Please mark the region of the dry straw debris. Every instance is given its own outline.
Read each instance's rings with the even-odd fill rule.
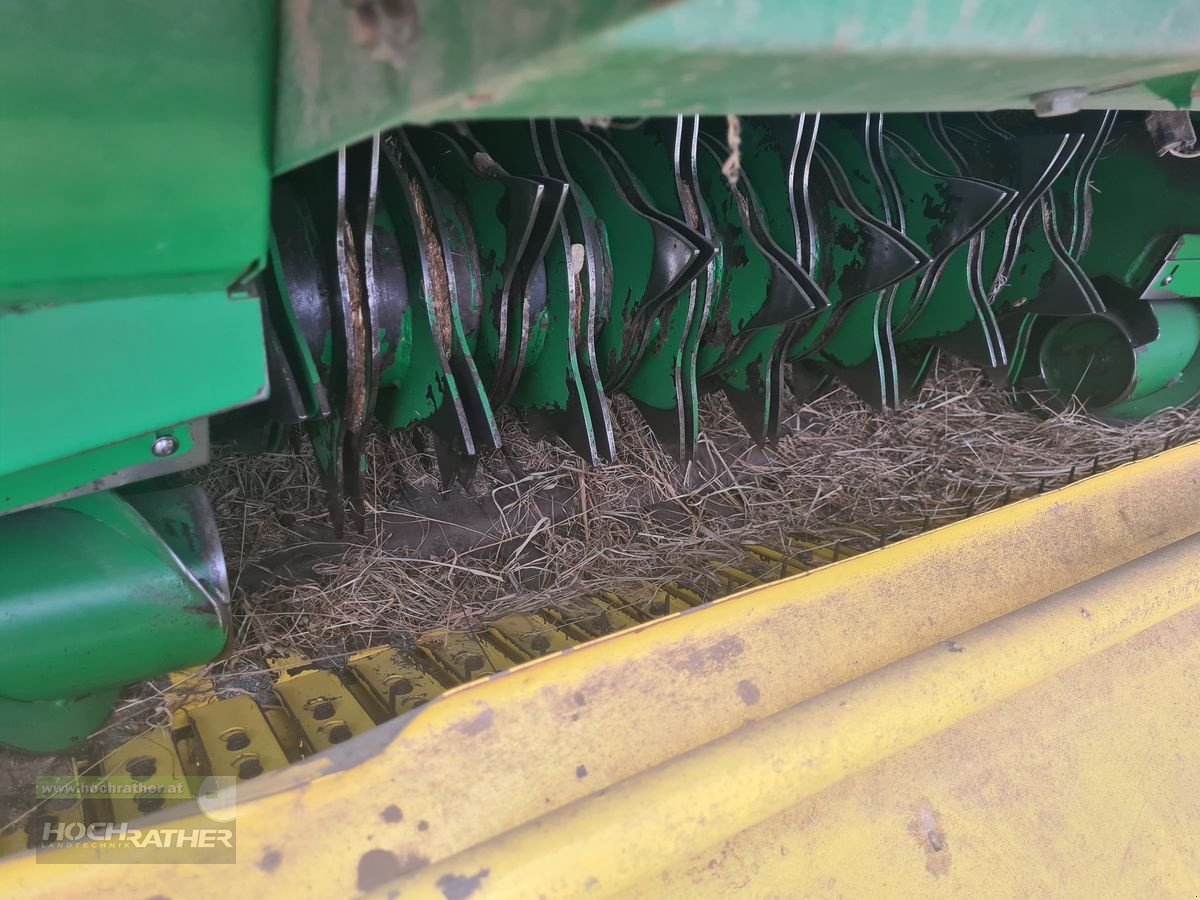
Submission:
[[[785,437],[766,453],[752,446],[723,399],[708,397],[702,412],[705,434],[699,462],[686,474],[661,450],[630,403],[615,402],[621,456],[615,464],[590,471],[565,447],[536,439],[513,417],[503,423],[505,450],[483,460],[470,487],[441,492],[432,453],[416,434],[379,434],[369,443],[366,533],[334,540],[309,450],[252,457],[225,450],[195,475],[214,501],[234,588],[235,635],[225,656],[193,676],[197,685],[210,678],[220,696],[249,693],[265,706],[275,705],[267,659],[294,654],[337,668],[354,649],[380,643],[403,644],[431,630],[479,628],[509,613],[551,604],[569,610],[572,598],[603,589],[637,602],[650,596],[652,586],[673,580],[701,582],[708,561],[737,559],[741,542],[784,543],[791,533],[850,543],[931,527],[1200,437],[1200,411],[1171,410],[1128,428],[1106,425],[1076,410],[1041,416],[1013,409],[1004,393],[970,368],[942,361],[916,400],[899,411],[879,413],[842,388],[805,407],[793,403]],[[131,687],[115,717],[90,741],[85,754],[95,760],[136,735],[170,722],[173,708],[186,700],[189,687],[159,680]],[[0,786],[0,833],[18,828],[31,811],[26,790]],[[65,757],[37,757],[4,750],[4,766],[29,778],[64,764]]]
[[[401,641],[434,629],[476,629],[510,612],[564,604],[587,592],[605,590],[637,600],[653,585],[677,579],[696,581],[707,560],[736,558],[740,541],[785,542],[787,534],[899,533],[916,521],[929,525],[997,505],[1013,495],[1048,488],[1200,436],[1200,415],[1175,409],[1133,426],[1109,426],[1075,410],[1046,417],[1014,409],[1005,394],[972,369],[943,362],[915,402],[894,413],[871,410],[843,388],[791,413],[780,445],[763,452],[750,443],[723,399],[707,397],[702,414],[705,434],[700,461],[686,474],[661,450],[630,403],[615,403],[620,458],[614,465],[588,470],[566,447],[535,439],[515,417],[503,421],[504,450],[482,461],[470,487],[440,492],[432,452],[408,434],[378,434],[369,449],[366,532],[336,542],[328,530],[316,470],[307,451],[263,456],[221,455],[202,475],[216,508],[233,577],[237,656],[244,658],[296,653],[329,659],[370,644]]]

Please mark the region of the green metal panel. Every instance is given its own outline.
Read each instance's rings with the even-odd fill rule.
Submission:
[[[1063,396],[1075,396],[1084,402],[1099,407],[1139,400],[1178,382],[1200,345],[1200,313],[1195,304],[1184,301],[1159,301],[1150,303],[1159,328],[1159,337],[1143,346],[1133,347],[1127,334],[1108,319],[1101,316],[1062,320],[1047,333],[1041,347],[1041,369],[1046,385]]]
[[[266,251],[270,129],[276,12],[274,0],[208,0],[202,3],[164,3],[157,0],[0,0],[0,82],[3,86],[0,125],[0,304],[224,288]]]
[[[274,0],[212,0],[198,5],[133,0],[95,0],[85,3],[0,0],[0,84],[4,84],[0,115],[0,474],[0,512],[67,492],[148,462],[153,439],[179,425],[264,396],[267,379],[258,299],[226,294],[230,285],[266,257],[276,13]],[[193,459],[182,445],[175,460]],[[185,428],[177,437],[190,446]]]
[[[1175,298],[1200,299],[1200,235],[1192,234],[1184,234],[1178,241],[1157,273],[1150,279],[1149,286],[1143,294],[1143,299],[1166,299]]]
[[[662,3],[550,4],[516,0],[488,4],[475,15],[469,5],[432,0],[353,4],[366,15],[339,4],[292,0],[283,5],[275,162],[282,171],[387,125],[443,119],[512,116],[628,116],[703,113],[845,112],[1030,108],[1030,95],[1059,88],[1086,88],[1085,107],[1168,108],[1188,100],[1188,79],[1200,59],[1200,6],[1189,0],[1056,0],[762,0],[754,5],[726,0],[683,0]]]
[[[0,719],[4,724],[3,738],[29,752],[48,753],[78,744],[98,729],[111,714],[114,705],[122,694],[122,688],[116,687],[99,690],[80,698],[50,701],[15,701],[0,697]]]
[[[0,476],[197,418],[265,396],[267,379],[260,306],[257,297],[233,296],[224,291],[166,296],[145,296],[64,304],[0,306]]]
[[[144,479],[158,477],[206,463],[209,459],[208,420],[203,420],[157,430],[28,469],[0,476],[0,515],[94,490],[107,489]],[[160,458],[153,449],[163,438],[174,442],[168,459]]]
[[[0,613],[4,651],[0,656],[0,696],[27,701],[79,696],[97,688],[152,676],[180,665],[202,662],[221,652],[227,624],[198,583],[141,515],[113,492],[104,492],[0,519],[0,540],[5,564],[0,565]]]
[[[343,3],[281,0],[279,87],[276,124],[276,168],[283,171],[365,136],[385,124],[446,118],[437,114],[409,115],[411,109],[441,106],[451,94],[466,105],[484,107],[495,99],[477,90],[553,50],[566,51],[656,5],[655,0],[607,0],[603,2],[541,2],[537,0],[494,0],[485,4],[436,0]]]

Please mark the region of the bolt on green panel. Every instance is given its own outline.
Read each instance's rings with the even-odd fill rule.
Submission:
[[[16,472],[256,400],[265,396],[267,380],[260,305],[257,297],[232,297],[224,291],[166,296],[146,296],[24,307],[0,306],[0,475]]]

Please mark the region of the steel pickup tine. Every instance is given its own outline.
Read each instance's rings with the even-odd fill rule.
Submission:
[[[702,387],[721,387],[746,430],[759,444],[776,439],[781,395],[777,383],[780,369],[778,343],[790,324],[814,312],[809,275],[773,241],[757,207],[752,204],[745,178],[739,179],[739,185],[731,185],[721,170],[723,156],[718,145],[704,133],[699,138],[698,164],[702,194],[713,217],[715,231],[721,235],[723,263],[719,293],[701,353]]]
[[[475,455],[475,443],[460,394],[460,387],[451,369],[450,360],[455,352],[454,307],[441,242],[430,207],[432,202],[417,175],[411,151],[400,133],[392,133],[384,141],[388,182],[395,182],[396,200],[404,206],[392,210],[393,221],[397,224],[399,246],[409,254],[405,267],[418,296],[422,299],[422,308],[413,316],[415,377],[401,382],[389,396],[389,404],[382,417],[386,423],[398,428],[417,423],[428,426],[436,440],[451,446],[461,456]],[[457,473],[443,469],[443,482],[448,484]]]
[[[685,303],[681,318],[685,323],[691,319],[691,301],[689,288],[704,269],[716,251],[715,244],[682,219],[682,209],[674,202],[669,214],[660,209],[624,159],[612,145],[597,135],[588,133],[583,136],[592,141],[608,164],[615,183],[633,208],[651,221],[655,236],[653,262],[644,300],[634,312],[633,329],[643,331],[644,337],[634,355],[633,366],[635,372],[646,351],[651,328],[668,303],[679,300]],[[674,173],[674,163],[670,154],[660,158],[664,173]],[[662,199],[669,202],[675,195],[665,192]],[[621,384],[613,384],[610,389],[617,389]]]
[[[693,458],[699,435],[699,390],[695,365],[700,338],[711,307],[710,271],[715,263],[716,243],[707,233],[698,199],[694,159],[698,122],[695,116],[656,120],[648,123],[615,123],[603,136],[620,158],[615,169],[628,194],[643,212],[653,217],[700,249],[695,273],[682,286],[675,299],[664,304],[658,315],[648,321],[638,358],[623,387],[662,444],[684,466]],[[642,321],[631,325],[642,330]]]
[[[356,180],[362,177],[359,173],[365,171],[365,206],[362,193],[356,191],[351,194],[351,223],[361,222],[362,271],[367,300],[369,353],[366,417],[368,421],[375,416],[380,390],[402,378],[407,372],[412,350],[412,330],[408,280],[394,225],[380,200],[380,168],[382,160],[381,136],[377,133],[369,141],[350,149],[347,162],[351,177]]]
[[[1064,171],[1082,143],[1083,136],[1078,134],[1036,135],[1021,138],[1016,143],[1017,152],[1015,163],[1010,171],[1017,194],[1008,213],[1008,218],[999,247],[998,260],[995,245],[995,235],[990,229],[980,240],[986,239],[989,250],[987,257],[979,257],[983,266],[984,284],[990,285],[992,291],[1003,285],[1014,265],[1030,218],[1039,205],[1041,197]]]
[[[803,334],[799,334],[788,350],[788,360],[793,363],[793,384],[821,384],[820,380],[801,379],[796,371],[808,358],[842,376],[870,402],[882,402],[885,375],[890,367],[890,343],[876,341],[876,336],[887,327],[879,318],[891,312],[879,294],[891,285],[920,271],[930,261],[926,252],[876,215],[863,203],[847,175],[828,148],[817,141],[810,180],[812,188],[816,241],[814,274],[830,298],[831,306]],[[883,185],[871,172],[863,142],[870,132],[850,131],[848,144],[857,147],[860,169],[858,189],[881,215],[888,209],[882,197]]]
[[[476,449],[499,447],[499,437],[493,413],[476,367],[473,354],[481,323],[482,295],[478,247],[467,208],[461,204],[447,186],[451,176],[450,171],[438,178],[443,166],[454,159],[452,153],[437,154],[428,146],[422,146],[424,157],[412,143],[412,136],[438,136],[420,129],[400,131],[399,137],[409,152],[415,172],[425,191],[428,207],[441,251],[450,299],[451,352],[449,356],[451,369],[458,383]]]
[[[922,270],[930,261],[929,254],[901,232],[872,216],[855,196],[838,160],[818,142],[814,172],[824,175],[827,194],[846,210],[858,226],[858,233],[854,237],[856,251],[862,261],[861,266],[843,268],[836,277],[841,299],[846,301],[881,290]],[[838,239],[830,224],[825,241],[827,249]]]
[[[583,412],[588,417],[587,432],[591,437],[594,456],[602,461],[614,461],[617,453],[607,391],[601,374],[602,365],[597,344],[598,334],[610,310],[611,286],[611,257],[599,237],[595,207],[582,191],[571,190],[564,211],[564,219],[568,224],[568,265],[577,311],[578,364],[582,386]],[[532,127],[544,172],[565,182],[570,182],[557,129],[553,121],[535,123]]]
[[[312,373],[328,400],[328,415],[307,419],[306,427],[315,456],[332,524],[338,535],[344,530],[346,485],[345,455],[348,414],[357,416],[356,404],[363,398],[351,383],[351,356],[361,375],[363,343],[355,316],[362,314],[360,284],[355,275],[354,241],[345,217],[345,150],[298,170],[280,196],[280,213],[296,216],[294,222],[280,225],[275,245],[289,304],[299,332],[303,334],[313,368]]]
[[[986,309],[986,293],[973,281],[972,252],[967,245],[1004,211],[1016,192],[984,180],[934,170],[907,137],[890,132],[888,124],[898,116],[885,119],[884,151],[901,187],[909,209],[907,221],[913,234],[932,253],[933,261],[903,299],[908,308],[894,324],[891,337],[897,345],[896,358],[924,359],[921,351],[901,352],[900,344],[928,340],[944,343],[954,340],[945,336],[966,330],[979,342],[959,347],[960,352],[970,352],[975,360],[986,366],[998,365],[997,351],[1004,346]],[[908,393],[898,369],[893,397],[898,400]],[[945,158],[934,141],[923,142],[929,150]],[[921,139],[923,129],[910,127],[904,131]]]
[[[536,179],[541,190],[531,230],[515,269],[511,293],[512,299],[509,333],[518,337],[508,341],[508,353],[504,359],[494,401],[499,405],[508,401],[524,369],[529,336],[530,323],[537,320],[545,308],[548,298],[545,280],[545,259],[551,242],[559,236],[563,211],[569,190],[569,184],[559,180],[543,177]]]
[[[363,274],[363,230],[369,193],[370,169],[364,166],[355,166],[352,174],[348,169],[348,150],[344,147],[338,150],[337,165],[336,249],[338,289],[344,345],[343,426],[342,481],[355,521],[356,530],[363,531],[365,516],[361,475],[364,465],[362,450],[368,421],[371,369],[374,362],[369,331],[368,299]]]
[[[991,223],[1002,211],[1015,193],[994,183],[939,172],[930,167],[915,148],[900,136],[884,133],[885,158],[895,179],[908,186],[900,192],[914,208],[906,216],[909,237],[918,242],[932,257],[931,265],[922,273],[920,295],[928,294],[940,276],[946,259],[960,246]],[[915,232],[921,212],[926,220],[918,236]]]
[[[607,406],[597,407],[603,397],[589,396],[585,374],[594,330],[590,319],[596,314],[586,290],[594,284],[603,286],[603,250],[587,220],[586,198],[566,193],[564,173],[555,148],[555,137],[550,123],[478,123],[470,132],[492,159],[508,173],[554,187],[554,204],[539,209],[538,218],[546,217],[536,228],[547,226],[550,235],[542,261],[530,267],[523,294],[530,321],[521,324],[521,340],[509,356],[513,376],[506,403],[520,412],[540,434],[560,436],[590,464],[601,462],[594,425],[597,416],[607,416]]]
[[[279,181],[275,186],[272,197],[271,267],[265,276],[269,311],[287,355],[302,378],[300,383],[305,392],[305,405],[309,418],[325,417],[331,413],[328,385],[329,369],[323,357],[325,343],[331,332],[331,310],[327,285],[319,264],[316,229],[308,206],[291,179]]]
[[[1073,157],[1071,167],[1074,171],[1074,179],[1056,178],[1054,186],[1059,211],[1069,211],[1069,215],[1059,215],[1058,232],[1069,256],[1077,260],[1085,252],[1091,237],[1093,201],[1092,196],[1092,179],[1097,161],[1112,132],[1117,116],[1116,110],[1089,111],[1083,129],[1085,135],[1083,148]],[[1072,122],[1073,130],[1078,129],[1080,123]]]
[[[438,305],[439,325],[445,336],[448,367],[457,387],[473,445],[470,451],[456,436],[439,449],[439,461],[443,468],[443,483],[447,484],[456,477],[465,482],[476,465],[472,458],[481,449],[499,447],[500,440],[495,418],[473,358],[473,350],[479,338],[482,303],[479,255],[467,210],[461,206],[446,185],[453,173],[449,170],[439,178],[430,173],[452,165],[453,157],[443,150],[440,154],[424,140],[437,135],[417,129],[397,131],[397,140],[410,162],[415,179],[421,188],[424,205],[423,233],[425,248],[431,255],[436,280],[444,278],[446,303]],[[421,147],[420,153],[413,142],[413,137]]]
[[[674,164],[682,212],[688,224],[714,245],[714,253],[690,289],[694,292],[693,311],[682,360],[684,392],[683,397],[684,427],[681,460],[688,467],[699,448],[700,431],[699,388],[699,366],[701,342],[712,315],[722,261],[720,243],[713,226],[711,215],[702,197],[697,167],[697,158],[700,121],[698,116],[678,116],[676,126]]]
[[[446,177],[451,178],[458,201],[468,207],[479,251],[484,287],[481,333],[474,354],[494,408],[505,403],[519,379],[528,345],[530,323],[541,315],[544,305],[532,311],[529,286],[536,270],[541,268],[549,242],[560,218],[567,185],[552,179],[511,174],[489,154],[465,126],[442,129],[435,133],[445,144]]]
[[[520,324],[526,312],[523,299],[513,292],[518,267],[535,220],[542,193],[541,185],[530,179],[513,179],[484,151],[454,131],[409,128],[408,137],[423,158],[427,172],[448,190],[468,221],[479,264],[479,309],[477,334],[467,334],[479,376],[490,398],[497,396],[499,375],[505,367],[511,344],[524,336]],[[511,324],[515,322],[518,327],[510,335]]]
[[[1026,230],[1017,260],[1006,281],[995,293],[992,302],[1000,311],[1019,307],[1026,313],[1057,316],[1079,316],[1103,312],[1105,305],[1097,290],[1064,245],[1058,221],[1057,198],[1053,192],[1047,192],[1040,199],[1040,224]]]
[[[646,348],[651,327],[661,311],[701,269],[712,246],[684,225],[652,212],[648,203],[639,195],[615,150],[594,135],[568,130],[560,145],[572,176],[595,205],[612,255],[612,308],[596,336],[602,373],[609,392],[620,388],[631,375]]]

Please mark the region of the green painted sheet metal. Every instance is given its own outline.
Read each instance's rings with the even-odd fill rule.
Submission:
[[[265,252],[276,4],[271,0],[213,0],[200,4],[159,3],[154,0],[94,0],[84,3],[36,0],[0,0],[0,84],[4,84],[0,115],[0,304],[225,287]]]
[[[1101,316],[1062,320],[1048,332],[1041,346],[1041,369],[1047,386],[1064,396],[1074,396],[1097,408],[1142,399],[1181,381],[1182,374],[1196,354],[1200,339],[1200,311],[1193,303],[1181,301],[1158,301],[1150,303],[1159,328],[1159,338],[1134,348],[1127,334],[1108,319]]]
[[[4,488],[19,477],[22,495],[53,496],[146,460],[151,441],[113,446],[262,397],[266,383],[261,318],[257,299],[228,297],[227,288],[266,257],[277,4],[272,0],[216,0],[197,5],[119,0],[84,2],[0,0],[0,135],[0,416],[1,510],[24,504]]]
[[[752,5],[725,0],[550,5],[519,0],[488,4],[476,17],[439,0],[378,0],[345,5],[288,0],[282,10],[275,167],[285,170],[378,128],[404,121],[511,116],[601,116],[694,113],[844,112],[1029,108],[1032,93],[1080,86],[1091,93],[1083,102],[1090,107],[1171,108],[1188,94],[1180,74],[1194,71],[1200,58],[1200,7],[1188,0],[1107,0],[1099,4],[1082,0],[858,0],[852,3],[766,0]]]
[[[1156,274],[1151,278],[1148,289],[1143,294],[1143,299],[1166,299],[1173,298],[1200,299],[1200,235],[1186,234],[1181,236]]]
[[[93,692],[85,696],[68,700],[42,701],[16,701],[0,697],[0,719],[4,724],[4,736],[19,735],[21,749],[35,753],[48,753],[77,744],[99,728],[110,715],[122,692],[122,688],[116,687]]]
[[[66,304],[0,306],[0,475],[16,472],[265,397],[267,379],[260,306],[257,297],[230,296],[224,289],[208,293],[122,298]]]
[[[209,458],[208,423],[205,419],[153,431],[17,472],[0,475],[0,515],[91,491],[112,488],[143,479],[158,477],[206,463]],[[174,442],[168,458],[159,458],[154,447],[163,439]]]
[[[474,4],[400,0],[371,0],[352,4],[283,0],[281,10],[276,169],[288,169],[389,124],[447,118],[439,115],[408,116],[407,110],[441,105],[450,94],[470,105],[488,102],[475,92],[477,85],[488,83],[555,49],[566,51],[656,5],[655,0],[612,0],[602,3],[544,3],[527,0],[500,0],[477,8]]]

